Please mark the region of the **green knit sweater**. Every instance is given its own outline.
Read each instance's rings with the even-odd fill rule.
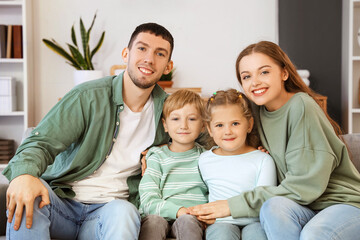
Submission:
[[[167,145],[160,147],[152,147],[147,154],[147,168],[139,186],[140,200],[140,211],[143,216],[153,214],[161,216],[168,220],[174,220],[178,211],[181,207],[188,207],[197,205],[207,203],[208,199],[208,193],[207,188],[201,177],[198,167],[198,162],[200,154],[205,150],[202,147],[196,144],[194,148],[185,152],[174,152],[170,151]]]
[[[360,208],[360,176],[350,159],[345,145],[337,136],[322,110],[312,98],[305,93],[297,93],[281,108],[272,112],[268,112],[263,105],[258,110],[256,118],[263,146],[269,151],[276,164],[279,186],[258,187],[254,190],[229,199],[230,212],[233,217],[253,217],[258,216],[261,205],[268,199],[274,196],[284,196],[302,205],[306,205],[314,210],[320,210],[332,205],[342,203],[351,205]]]

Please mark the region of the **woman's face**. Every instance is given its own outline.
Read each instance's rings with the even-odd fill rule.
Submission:
[[[243,89],[248,98],[258,105],[264,105],[268,111],[274,111],[278,109],[288,101],[292,94],[290,94],[285,90],[284,83],[288,78],[288,72],[280,67],[273,59],[266,55],[261,53],[253,53],[244,57],[243,57],[239,63],[239,70]]]

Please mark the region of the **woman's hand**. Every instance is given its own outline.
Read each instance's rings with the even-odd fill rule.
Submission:
[[[216,218],[220,218],[230,216],[231,214],[227,200],[217,200],[219,201],[211,202],[206,204],[198,205],[193,207],[189,207],[188,209],[190,214],[196,216],[198,220],[199,220],[208,224],[212,224],[215,222]]]

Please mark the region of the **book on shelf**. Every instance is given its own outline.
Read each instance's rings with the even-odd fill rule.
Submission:
[[[9,162],[9,161],[14,155],[14,149],[15,151],[14,144],[14,140],[2,139],[0,139],[0,162],[1,164],[5,164]]]
[[[6,46],[7,40],[7,25],[5,25],[1,24],[0,27],[0,58],[6,58],[6,54],[7,44]]]
[[[12,40],[12,25],[8,25],[7,28],[7,45],[6,54],[6,58],[11,58],[11,54]]]
[[[22,25],[13,25],[12,28],[12,50],[11,57],[14,58],[22,58]]]

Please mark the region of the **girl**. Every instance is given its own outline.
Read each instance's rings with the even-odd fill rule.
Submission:
[[[274,159],[277,169],[279,186],[260,187],[224,201],[219,201],[196,207],[191,211],[205,221],[212,222],[214,218],[232,215],[234,218],[256,216],[260,213],[260,220],[268,239],[350,239],[358,239],[360,235],[360,176],[351,161],[347,150],[344,144],[338,137],[340,133],[338,125],[321,109],[314,98],[314,94],[303,82],[289,58],[275,43],[264,41],[249,46],[240,53],[236,62],[236,71],[238,79],[249,99],[259,106],[256,118],[262,143]]]
[[[201,155],[199,161],[199,166],[203,179],[207,185],[209,190],[209,201],[223,200],[240,194],[243,192],[252,190],[258,186],[277,185],[275,165],[272,159],[269,155],[258,150],[256,150],[259,140],[255,127],[249,100],[241,93],[233,89],[225,91],[218,91],[208,100],[207,107],[207,113],[208,117],[207,128],[217,146],[206,152]],[[262,229],[257,217],[246,217],[234,219],[231,217],[217,219],[215,224],[209,226],[206,231],[206,239],[209,240],[213,239],[217,240],[224,239],[228,240],[232,239],[236,240],[240,239],[240,230],[242,227],[242,234],[241,239],[266,239],[265,233]]]

